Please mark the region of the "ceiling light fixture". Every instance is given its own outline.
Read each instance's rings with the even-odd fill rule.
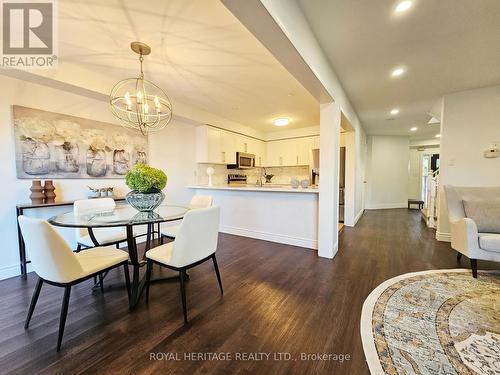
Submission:
[[[412,132],[418,131],[417,130],[418,128],[417,127],[413,127],[409,130]]]
[[[391,74],[393,78],[394,77],[398,77],[404,74],[405,72],[404,68],[397,68],[393,70]]]
[[[399,113],[399,109],[394,109],[390,111],[390,114],[393,115],[397,115]]]
[[[441,134],[438,134],[434,137],[436,138],[440,138],[441,136]]]
[[[412,1],[408,0],[406,0],[401,2],[396,6],[395,11],[398,13],[402,13],[406,11],[412,7]]]
[[[289,123],[289,119],[287,118],[277,118],[279,119],[275,119],[273,122],[275,126],[287,126]]]
[[[138,130],[144,135],[148,133],[160,130],[167,126],[172,117],[172,106],[168,97],[164,91],[156,85],[148,80],[144,79],[143,66],[143,56],[151,54],[151,48],[146,44],[139,42],[132,42],[130,46],[133,51],[139,55],[140,67],[140,75],[136,78],[131,78],[125,79],[117,83],[110,92],[110,104],[112,113],[120,120],[122,126]]]

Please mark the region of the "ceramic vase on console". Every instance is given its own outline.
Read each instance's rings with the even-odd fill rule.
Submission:
[[[55,189],[55,187],[52,180],[45,180],[43,188],[44,189],[45,199],[45,203],[55,203],[55,199],[56,195],[54,191]]]
[[[43,191],[43,188],[40,180],[32,180],[32,185],[30,189],[32,193],[31,192],[30,198],[32,202],[32,204],[42,204],[44,203],[45,195]]]

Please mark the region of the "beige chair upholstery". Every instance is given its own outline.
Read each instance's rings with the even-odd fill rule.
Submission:
[[[124,267],[128,291],[130,296],[130,290],[128,268],[128,253],[118,249],[98,247],[79,253],[73,253],[69,245],[59,233],[50,225],[46,221],[23,216],[19,216],[19,223],[27,251],[30,257],[34,271],[39,276],[24,328],[28,328],[42,285],[45,282],[49,284],[66,288],[61,313],[57,350],[60,350],[69,301],[71,286],[96,275],[101,275],[105,271],[120,266]]]
[[[459,187],[448,185],[444,187],[451,230],[451,245],[459,254],[458,259],[461,253],[470,258],[474,277],[476,277],[477,260],[500,261],[500,234],[496,233],[479,233],[475,222],[470,218],[466,217],[463,201],[500,202],[500,187]]]
[[[147,274],[146,278],[147,282],[146,301],[149,301],[149,290],[151,273],[153,262],[174,270],[179,271],[179,275],[184,315],[184,319],[187,324],[187,315],[185,289],[186,270],[212,258],[219,285],[222,294],[223,289],[215,255],[218,241],[219,223],[220,211],[219,207],[210,207],[191,210],[186,213],[179,227],[175,241],[156,247],[146,252],[147,264]]]
[[[207,208],[212,206],[213,200],[211,196],[199,195],[194,195],[191,200],[189,207],[190,209]],[[177,234],[179,229],[179,225],[170,225],[164,227],[161,232],[161,242],[163,245],[163,237],[171,238],[171,239],[175,238]]]
[[[112,211],[116,206],[115,201],[111,198],[96,198],[92,199],[78,200],[74,202],[73,209],[75,215],[83,215],[86,213]],[[99,245],[105,245],[116,244],[127,241],[126,231],[120,227],[115,228],[97,228],[92,230]],[[76,228],[76,237],[78,245],[78,250],[82,247],[87,248],[96,246],[92,240],[87,229],[83,228]]]

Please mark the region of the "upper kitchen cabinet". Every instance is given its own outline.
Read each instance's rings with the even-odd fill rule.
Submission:
[[[266,152],[265,142],[246,136],[205,125],[196,127],[196,161],[204,163],[225,164],[236,164],[236,152],[243,152],[255,154],[256,158],[256,166],[263,165],[265,160],[265,150]]]
[[[196,162],[208,163],[221,164],[225,163],[225,156],[222,149],[222,138],[221,131],[218,129],[206,126],[198,126],[196,129]]]
[[[298,138],[281,140],[271,141],[267,142],[267,155],[266,166],[284,166],[307,165],[311,164],[310,157],[311,151],[314,147],[314,137],[304,137],[302,138]]]

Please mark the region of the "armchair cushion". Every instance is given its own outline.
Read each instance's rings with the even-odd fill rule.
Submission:
[[[500,203],[470,200],[464,200],[463,203],[466,216],[472,219],[476,224],[478,232],[485,233],[500,233]]]
[[[479,236],[479,244],[481,249],[488,251],[496,252],[500,253],[500,234],[492,233],[480,233]]]

